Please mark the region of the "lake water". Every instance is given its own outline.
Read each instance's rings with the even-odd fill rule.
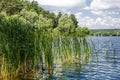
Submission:
[[[71,63],[73,64],[66,63],[65,66],[60,67],[55,69],[53,76],[49,77],[51,78],[46,78],[46,74],[44,73],[43,72],[43,76],[42,80],[120,80],[120,37],[92,37],[93,42],[95,47],[93,56],[92,61],[88,61],[86,64],[82,64],[82,67],[81,65],[76,63]]]

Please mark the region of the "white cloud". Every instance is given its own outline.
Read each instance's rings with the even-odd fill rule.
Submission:
[[[79,12],[75,14],[76,17],[79,21],[79,19],[82,15],[84,13],[81,12]]]
[[[91,14],[92,13],[96,15],[102,15],[103,17],[104,13],[103,11],[95,10],[91,10]]]
[[[91,13],[98,16],[105,16],[109,15],[114,16],[115,15],[120,17],[119,14],[120,16],[120,10],[114,10],[116,9],[111,10],[107,9],[109,10],[91,10]]]
[[[80,26],[86,26],[90,28],[91,29],[103,29],[116,28],[120,28],[120,18],[114,18],[110,16],[102,16],[95,18],[90,17],[88,16],[84,16],[81,14],[76,13],[76,18],[78,19],[79,25]],[[80,11],[79,13],[81,13]]]
[[[92,14],[100,16],[106,16],[110,15],[113,16],[119,16],[120,14],[120,0],[92,0],[92,1],[90,5],[90,10]]]
[[[85,5],[86,0],[36,0],[34,1],[39,1],[37,2],[41,5],[49,6],[58,7],[62,7],[69,8],[74,7],[79,5],[80,7],[80,5],[83,6]]]
[[[90,7],[87,6],[82,9],[86,10],[90,10]]]
[[[70,15],[72,13],[64,9],[62,11],[63,14],[67,14]]]
[[[90,6],[91,9],[96,10],[101,9],[105,9],[109,8],[109,5],[105,2],[102,0],[93,0]]]
[[[101,9],[105,9],[116,8],[120,8],[120,0],[93,0],[90,6],[91,9],[96,10]]]
[[[120,9],[119,11],[117,10],[118,11],[112,10],[111,11],[107,11],[104,13],[111,15],[120,15]]]

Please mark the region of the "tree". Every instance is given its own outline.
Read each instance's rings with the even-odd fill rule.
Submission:
[[[46,19],[43,15],[39,15],[38,19],[39,18],[40,19],[35,22],[35,26],[37,26],[39,28],[48,29],[52,28],[53,25],[52,20],[53,19]]]
[[[85,35],[89,35],[90,33],[90,29],[89,31],[88,27],[83,27],[82,29],[82,33]]]
[[[62,15],[62,14],[63,13],[59,12],[57,17],[58,21],[59,19]]]
[[[58,27],[57,27],[59,31],[63,34],[68,35],[74,32],[75,30],[75,25],[72,19],[66,14],[62,16],[59,18],[58,25]]]
[[[26,10],[27,9],[22,9],[21,13],[20,11],[20,15],[22,18],[23,16],[25,20],[33,24],[39,19],[38,16],[39,15],[35,12]]]
[[[57,22],[58,22],[56,15],[54,13],[50,13],[49,18],[52,19],[53,26],[51,27],[56,28],[58,24]]]
[[[22,10],[23,6],[22,1],[20,0],[2,0],[0,6],[1,6],[1,10],[6,12],[8,15],[12,15],[18,13]]]
[[[82,36],[82,29],[83,28],[80,27],[76,28],[76,30],[75,35],[78,36]]]
[[[86,27],[79,27],[75,29],[77,30],[76,31],[75,35],[78,36],[85,37],[85,36],[90,34],[90,30]]]
[[[78,25],[77,26],[78,22],[74,14],[71,14],[70,17],[73,21],[75,25],[76,28]]]

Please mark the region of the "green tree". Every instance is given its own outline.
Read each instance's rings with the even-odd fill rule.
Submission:
[[[62,15],[62,14],[63,13],[59,12],[57,17],[58,21],[59,19]]]
[[[90,33],[90,29],[89,31],[88,27],[83,27],[82,29],[82,33],[85,35],[89,35]]]
[[[58,25],[58,27],[57,27],[59,31],[63,34],[68,35],[74,32],[75,32],[75,25],[72,19],[66,14],[62,16],[59,18]]]
[[[23,6],[22,1],[20,0],[2,0],[0,4],[1,10],[6,12],[8,15],[12,15],[18,13],[22,10]]]
[[[78,22],[74,14],[71,14],[70,17],[73,21],[76,27],[78,27]]]
[[[39,15],[35,12],[26,10],[27,9],[22,9],[21,13],[20,11],[20,16],[22,17],[27,21],[33,24],[39,19],[38,16]]]
[[[90,35],[90,30],[86,27],[79,27],[75,29],[77,30],[76,31],[75,35],[79,36],[84,37],[87,35]]]

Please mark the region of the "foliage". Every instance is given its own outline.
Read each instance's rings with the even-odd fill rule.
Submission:
[[[78,26],[78,22],[74,14],[71,14],[70,17],[75,25],[76,28]]]
[[[35,1],[30,2],[26,0],[0,0],[0,49],[0,58],[2,55],[2,66],[0,66],[1,74],[3,78],[7,77],[8,80],[10,76],[11,77],[14,77],[18,75],[20,74],[18,73],[25,73],[30,72],[34,73],[36,70],[39,63],[44,63],[47,68],[49,73],[52,74],[54,61],[54,55],[57,55],[62,53],[62,59],[66,60],[67,59],[72,58],[74,51],[77,57],[81,58],[80,57],[81,51],[78,49],[83,45],[85,49],[83,50],[86,56],[87,56],[89,50],[88,47],[86,39],[79,39],[82,37],[86,37],[90,32],[88,28],[86,27],[78,27],[76,18],[72,13],[69,17],[69,15],[60,13],[57,15],[48,11],[46,11],[40,7],[39,6],[37,2]],[[53,49],[55,53],[59,53],[57,54],[53,54]],[[76,45],[79,44],[81,45]]]
[[[96,30],[91,30],[91,34],[97,36],[120,36],[120,30],[118,29],[107,29],[101,30],[103,29],[100,29]]]
[[[90,30],[86,27],[79,27],[77,28],[76,29],[76,34],[75,32],[76,35],[81,37],[85,37],[85,36],[90,34]]]
[[[57,27],[61,34],[65,33],[64,34],[64,35],[68,35],[74,32],[75,32],[75,25],[73,21],[72,22],[72,18],[71,20],[67,14],[64,15],[59,18],[58,25],[58,27]]]

